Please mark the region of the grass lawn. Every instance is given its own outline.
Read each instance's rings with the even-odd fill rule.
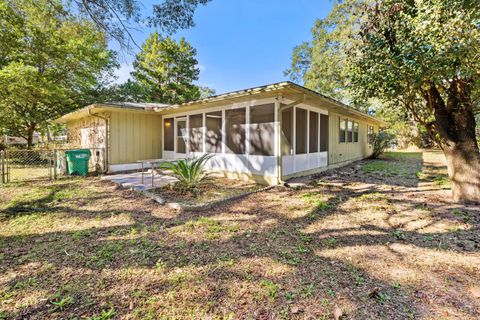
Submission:
[[[95,177],[0,186],[0,319],[334,319],[334,313],[343,313],[343,319],[480,319],[480,213],[478,207],[450,203],[446,171],[439,152],[388,153],[382,160],[366,160],[319,175],[303,190],[293,190],[279,187],[224,204],[206,212],[178,212],[167,209],[132,191],[121,190]]]
[[[200,194],[198,196],[194,196],[191,192],[180,192],[172,187],[172,185],[168,185],[164,187],[155,189],[154,192],[162,197],[168,202],[176,202],[189,205],[199,205],[232,197],[261,189],[265,187],[265,186],[254,183],[247,182],[230,179],[226,179],[222,177],[212,176],[207,178],[205,182],[199,187]]]

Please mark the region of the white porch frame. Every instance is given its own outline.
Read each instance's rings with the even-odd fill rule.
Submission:
[[[318,150],[320,150],[320,141],[321,123],[320,114],[328,115],[328,111],[302,103],[292,106],[293,114],[293,137],[291,155],[287,156],[281,156],[281,127],[280,120],[281,114],[280,109],[281,103],[289,104],[293,102],[281,97],[276,98],[258,99],[221,106],[166,115],[162,116],[162,149],[165,160],[169,154],[164,149],[165,136],[164,119],[173,119],[174,127],[174,149],[173,158],[177,159],[186,157],[199,156],[206,152],[206,113],[222,111],[222,132],[221,153],[215,153],[208,165],[211,169],[239,173],[268,176],[272,180],[281,181],[283,176],[327,165],[327,152],[310,153],[310,112],[316,112],[318,116]],[[272,156],[250,155],[250,109],[256,105],[274,104],[274,151]],[[245,154],[234,154],[226,153],[226,110],[238,109],[245,108],[246,125],[245,142]],[[307,153],[296,156],[296,111],[298,107],[307,111]],[[190,129],[189,116],[202,114],[202,152],[194,153],[190,152]],[[186,146],[186,154],[177,154],[177,147],[178,133],[177,122],[179,118],[186,118],[187,129]],[[288,167],[288,161],[292,161],[292,168]],[[313,161],[309,161],[311,156],[316,157]]]

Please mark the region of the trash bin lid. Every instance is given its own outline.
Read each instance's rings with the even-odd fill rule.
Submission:
[[[65,153],[66,157],[72,159],[70,158],[81,159],[89,159],[91,155],[91,153],[89,149],[75,149],[73,150],[66,150]]]

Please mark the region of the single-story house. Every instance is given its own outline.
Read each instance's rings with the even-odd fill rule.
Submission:
[[[214,155],[207,164],[209,170],[223,173],[229,177],[253,180],[268,184],[277,184],[292,177],[310,174],[341,165],[370,156],[372,152],[372,137],[385,123],[381,120],[347,106],[342,103],[291,82],[283,82],[237,91],[176,105],[133,103],[112,103],[94,104],[65,115],[56,121],[67,125],[69,143],[85,148],[105,148],[108,172],[126,171],[140,168],[139,160],[150,159],[176,160],[208,153]]]

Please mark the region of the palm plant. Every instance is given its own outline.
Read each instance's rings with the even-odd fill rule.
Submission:
[[[199,188],[202,184],[206,182],[207,174],[205,170],[205,164],[213,155],[206,154],[197,158],[195,157],[191,159],[185,159],[179,160],[175,162],[169,162],[161,164],[160,168],[172,171],[175,176],[179,180],[176,185],[181,191],[185,191],[190,192],[196,197],[199,193]]]

